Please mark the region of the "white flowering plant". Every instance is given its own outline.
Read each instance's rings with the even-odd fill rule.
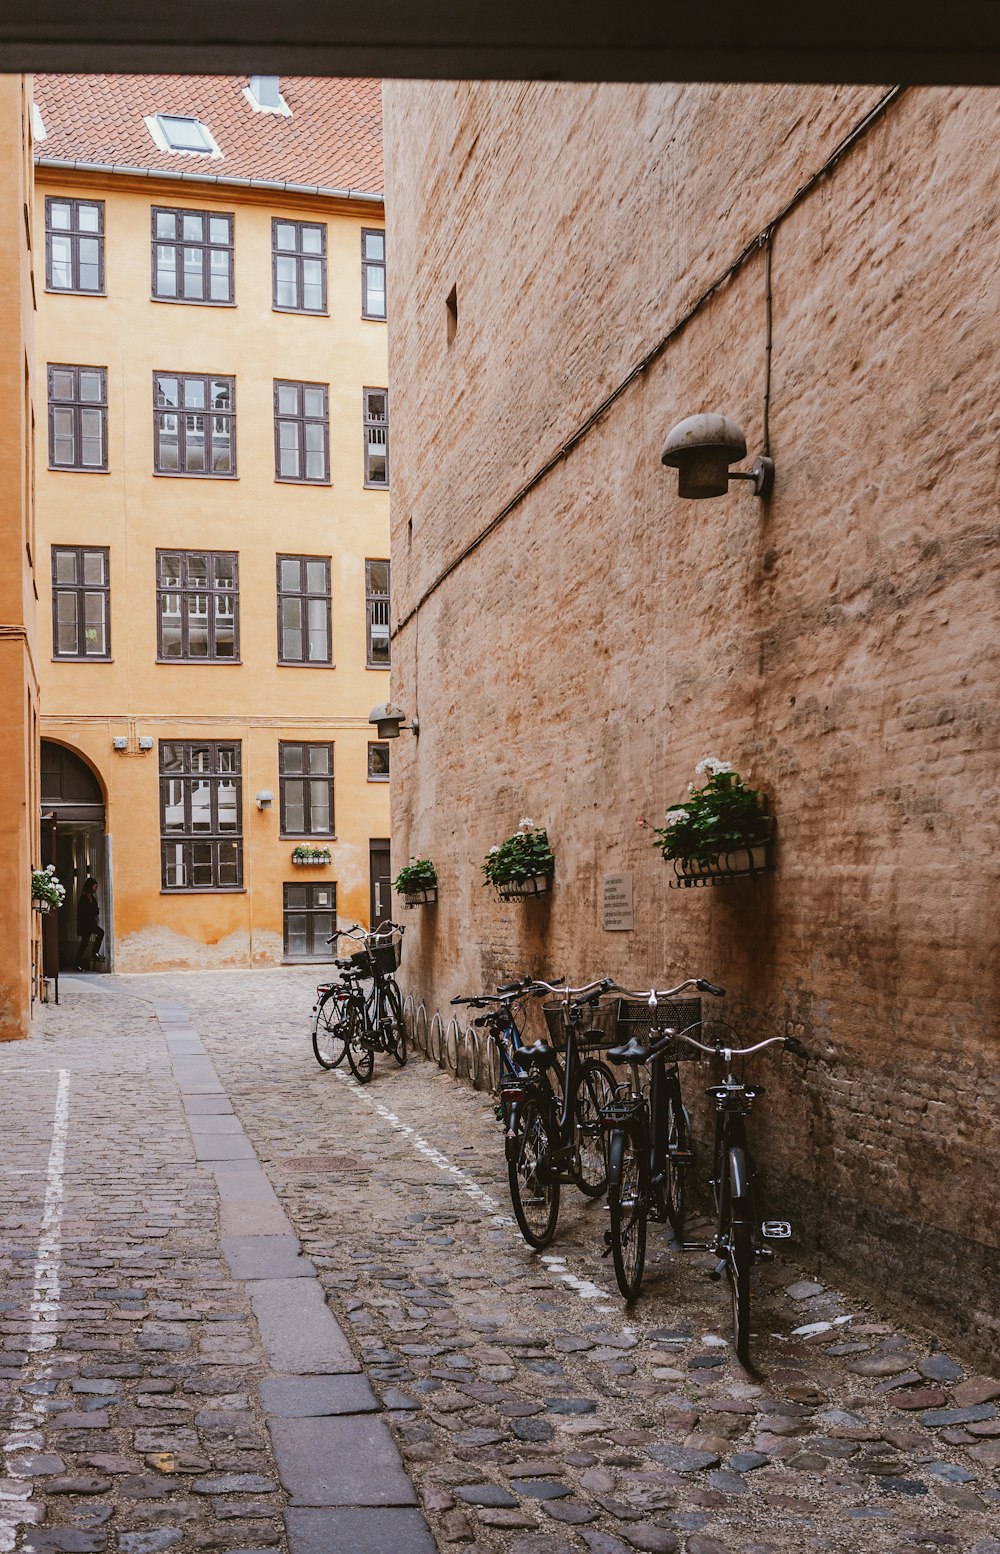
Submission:
[[[61,907],[65,899],[66,889],[56,876],[54,864],[50,864],[43,870],[33,870],[31,876],[31,896],[33,901],[45,902],[57,908]]]
[[[654,844],[666,859],[693,860],[703,864],[723,853],[762,846],[769,840],[771,820],[765,809],[763,795],[745,784],[730,763],[709,755],[696,765],[696,775],[706,779],[700,788],[690,785],[687,800],[665,812],[665,826],[654,831]]]
[[[432,860],[425,859],[412,859],[400,870],[392,884],[399,894],[415,893],[436,887],[438,883],[436,868]]]
[[[522,818],[516,833],[502,843],[490,848],[482,865],[485,884],[497,887],[526,880],[539,875],[553,874],[555,860],[548,839],[546,829],[528,818]]]

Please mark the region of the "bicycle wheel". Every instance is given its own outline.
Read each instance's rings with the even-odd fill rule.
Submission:
[[[371,1079],[374,1066],[374,1054],[371,1037],[368,1031],[364,1008],[360,1004],[352,1002],[348,1016],[349,1026],[347,1053],[350,1067],[360,1084],[365,1084]]]
[[[379,1006],[380,1012],[380,1026],[387,1048],[399,1066],[404,1066],[407,1060],[407,1036],[403,1013],[402,1001],[398,986],[392,981],[388,981],[382,989]]]
[[[487,1037],[486,1048],[486,1071],[487,1087],[490,1094],[496,1095],[499,1088],[501,1073],[501,1062],[499,1041],[495,1033],[490,1031]]]
[[[587,1197],[597,1197],[603,1194],[608,1183],[607,1132],[603,1126],[602,1109],[614,1101],[617,1081],[610,1069],[597,1059],[587,1059],[580,1068],[575,1085],[574,1116],[577,1171],[577,1185]]]
[[[750,1283],[753,1258],[752,1209],[747,1190],[749,1186],[745,1156],[742,1149],[736,1148],[729,1151],[729,1219],[727,1273],[729,1281],[732,1307],[733,1341],[738,1360],[749,1366],[750,1324]]]
[[[639,1294],[644,1268],[648,1203],[645,1154],[632,1128],[620,1128],[613,1131],[609,1144],[608,1191],[610,1218],[610,1242],[617,1285],[627,1301],[633,1300]]]
[[[672,1090],[667,1096],[667,1147],[665,1207],[668,1219],[677,1238],[682,1239],[686,1212],[686,1193],[687,1163],[677,1161],[678,1154],[687,1155],[690,1150],[690,1119],[677,1091]]]
[[[331,989],[320,999],[313,1016],[311,1036],[314,1054],[321,1067],[328,1070],[336,1068],[343,1060],[347,1052],[348,1027],[345,1018],[347,999],[342,989]]]
[[[559,1210],[560,1187],[551,1169],[551,1147],[548,1129],[543,1113],[534,1101],[524,1101],[514,1126],[514,1139],[508,1138],[508,1169],[510,1193],[514,1215],[522,1235],[529,1245],[537,1249],[545,1248],[554,1236]]]

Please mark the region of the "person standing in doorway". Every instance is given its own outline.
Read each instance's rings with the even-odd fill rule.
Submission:
[[[80,971],[84,970],[84,959],[91,941],[93,941],[93,959],[103,959],[101,948],[105,932],[99,923],[99,904],[97,898],[98,881],[93,877],[88,877],[77,905],[77,931],[79,935],[79,947],[76,959],[76,969]]]

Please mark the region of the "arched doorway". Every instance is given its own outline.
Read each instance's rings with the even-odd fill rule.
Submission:
[[[42,863],[55,863],[57,875],[66,888],[66,900],[57,915],[59,970],[73,970],[78,946],[76,928],[78,900],[88,875],[97,878],[102,924],[105,928],[104,959],[93,963],[92,970],[110,970],[113,963],[111,904],[110,858],[106,835],[106,809],[100,781],[94,771],[73,749],[42,739],[41,748]]]

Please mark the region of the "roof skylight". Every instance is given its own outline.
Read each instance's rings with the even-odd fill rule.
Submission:
[[[157,114],[145,117],[145,122],[155,142],[162,150],[183,154],[221,157],[221,152],[211,132],[196,116]]]

